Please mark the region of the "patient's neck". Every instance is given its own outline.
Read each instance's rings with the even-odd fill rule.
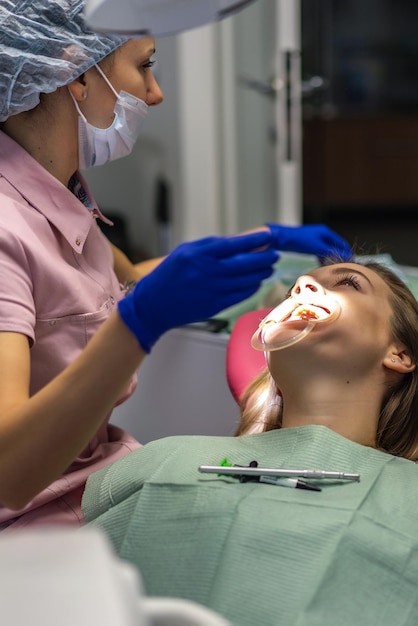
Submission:
[[[380,413],[382,400],[380,388],[369,380],[365,381],[338,380],[323,376],[314,375],[310,380],[299,381],[297,388],[294,384],[280,388],[283,395],[283,411],[282,424],[284,428],[300,426],[311,424],[323,425],[343,436],[358,443],[369,446],[375,446],[378,418]]]

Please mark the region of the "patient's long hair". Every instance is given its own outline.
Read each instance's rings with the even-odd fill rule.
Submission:
[[[417,365],[414,371],[404,374],[398,383],[389,389],[382,403],[376,438],[376,447],[388,453],[418,462],[418,302],[407,286],[396,274],[386,267],[375,263],[362,264],[376,273],[384,280],[391,290],[390,301],[393,312],[390,322],[394,338],[405,344],[411,352],[411,357]],[[254,379],[245,392],[241,402],[241,421],[235,435],[241,435],[281,428],[282,411],[280,398],[276,384],[267,368]]]

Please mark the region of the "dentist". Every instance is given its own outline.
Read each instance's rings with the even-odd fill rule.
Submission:
[[[84,23],[84,0],[0,0],[0,279],[0,530],[44,523],[82,524],[81,499],[88,475],[135,450],[140,445],[130,435],[108,423],[113,407],[128,398],[136,386],[136,371],[159,337],[171,328],[207,318],[253,294],[272,271],[280,249],[303,250],[322,256],[331,248],[350,254],[347,243],[325,227],[318,226],[316,231],[272,225],[254,233],[232,237],[213,237],[180,245],[166,259],[155,261],[153,271],[134,265],[104,237],[96,222],[104,219],[79,170],[128,155],[139,135],[144,116],[164,98],[151,70],[156,44],[151,36],[135,39],[117,35],[98,35]],[[128,294],[123,285],[138,282]]]

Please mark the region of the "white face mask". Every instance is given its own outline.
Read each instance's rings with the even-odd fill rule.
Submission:
[[[85,169],[94,166],[99,166],[116,159],[124,157],[130,154],[139,136],[143,120],[148,111],[148,105],[142,100],[124,91],[117,93],[99,66],[95,65],[97,69],[112,90],[117,98],[114,109],[114,120],[108,128],[102,129],[94,126],[89,123],[81,111],[76,100],[70,91],[72,97],[79,115],[79,169]]]

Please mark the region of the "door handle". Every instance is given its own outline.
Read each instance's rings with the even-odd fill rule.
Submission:
[[[329,85],[329,80],[317,75],[315,75],[301,82],[302,87],[302,97],[308,97],[317,93],[323,91],[327,89]]]
[[[239,84],[245,88],[251,90],[255,91],[260,94],[267,97],[275,98],[278,92],[284,88],[284,83],[282,79],[275,77],[268,81],[263,81],[249,77],[244,76],[240,76],[238,79]]]
[[[268,81],[264,81],[245,76],[240,76],[238,80],[240,85],[247,89],[255,91],[261,95],[266,97],[275,98],[278,92],[283,90],[285,85],[284,80],[278,77],[274,77]],[[301,94],[304,98],[315,94],[328,88],[329,82],[328,80],[320,76],[313,76],[301,82]]]

